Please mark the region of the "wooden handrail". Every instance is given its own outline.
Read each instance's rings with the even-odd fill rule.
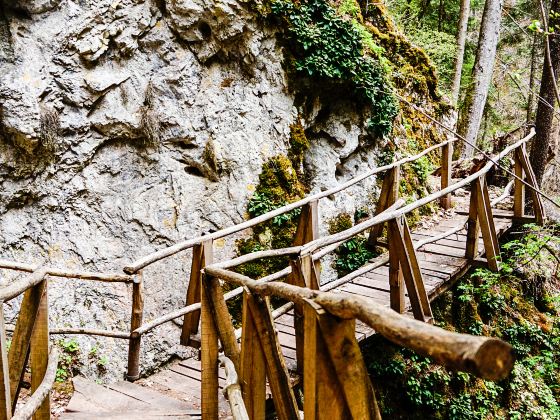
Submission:
[[[163,324],[178,318],[186,314],[200,310],[201,304],[197,303],[174,310],[147,323],[132,332],[132,336],[142,335]],[[328,291],[351,281],[367,272],[384,265],[388,262],[389,257],[384,257],[374,262],[366,265],[339,279],[325,285],[321,290]],[[262,258],[278,257],[280,255],[270,251],[277,251],[271,250],[269,251],[261,251],[212,265],[215,268],[231,268],[247,262]],[[427,244],[429,244],[448,237],[465,229],[464,225],[459,227],[450,229],[438,235],[416,242],[414,246],[418,249]],[[259,279],[260,282],[268,282],[275,281],[288,276],[293,271],[289,266],[281,270]],[[313,260],[319,260],[329,253],[335,250],[343,241],[328,246],[313,254]],[[510,195],[513,182],[509,182],[501,196],[493,200],[491,204],[494,206],[503,201]],[[223,294],[226,301],[227,301],[242,294],[244,288],[240,287]],[[273,313],[273,318],[277,318],[291,309],[294,305],[289,302],[283,312],[277,314]],[[291,247],[285,249],[286,253],[281,255],[294,255],[294,249],[298,249],[301,247]]]
[[[338,234],[324,237],[308,243],[302,248],[301,253],[303,255],[311,253],[320,248],[327,246],[344,239],[348,239],[355,235],[364,231],[372,226],[406,215],[414,210],[440,198],[458,189],[471,184],[475,180],[488,173],[495,166],[494,162],[488,161],[485,166],[478,171],[458,182],[444,189],[429,195],[412,203],[393,211],[385,211],[377,216]],[[530,134],[522,139],[506,148],[500,153],[492,158],[495,161],[499,161],[509,153],[527,142],[536,134],[532,128]]]
[[[31,396],[27,402],[21,408],[17,410],[11,420],[26,420],[31,419],[33,415],[39,408],[43,402],[49,395],[55,381],[59,355],[56,347],[52,346],[49,354],[47,368],[46,372],[40,385]]]
[[[133,274],[145,267],[165,258],[173,255],[208,240],[216,240],[252,227],[281,215],[302,207],[311,202],[327,197],[344,190],[353,185],[376,174],[383,172],[403,164],[417,160],[431,152],[444,146],[453,143],[457,139],[451,139],[429,147],[418,154],[404,158],[390,164],[375,168],[360,175],[338,186],[306,197],[296,202],[284,206],[262,215],[236,225],[215,232],[190,239],[140,258],[124,268],[124,272],[128,274]]]
[[[249,289],[253,293],[265,296],[276,296],[303,305],[306,299],[312,300],[334,315],[344,319],[359,319],[396,344],[407,347],[419,353],[430,357],[438,363],[453,369],[469,372],[488,380],[500,380],[507,376],[513,367],[513,357],[511,345],[499,339],[454,333],[401,315],[389,308],[359,296],[348,296],[330,292],[318,291],[278,282],[262,283],[241,274],[209,266],[204,269],[207,274]]]
[[[18,296],[23,293],[28,289],[40,283],[47,275],[49,271],[45,268],[41,268],[34,271],[31,276],[27,276],[22,278],[15,282],[10,284],[5,287],[0,289],[0,302],[6,302]]]
[[[121,282],[128,283],[133,282],[133,276],[119,273],[105,273],[83,272],[79,271],[75,272],[57,268],[46,268],[48,275],[56,277],[69,278],[74,278],[82,280],[89,280],[107,282]],[[0,269],[6,269],[33,273],[37,267],[29,264],[20,263],[12,261],[0,259]]]

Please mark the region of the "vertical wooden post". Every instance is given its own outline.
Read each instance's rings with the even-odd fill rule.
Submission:
[[[515,178],[514,181],[514,221],[519,221],[525,214],[525,186],[519,179]],[[516,149],[514,155],[514,173],[518,178],[524,179],[524,174],[522,165],[521,161],[522,159],[520,149]]]
[[[218,332],[214,320],[208,294],[205,287],[201,287],[201,348],[202,370],[201,390],[202,416],[203,420],[218,420]]]
[[[42,280],[45,284],[43,294],[40,301],[39,308],[33,331],[31,338],[30,356],[31,378],[31,391],[34,392],[40,385],[43,379],[47,369],[49,350],[49,331],[48,308],[48,280]],[[46,420],[50,419],[50,394],[43,402],[33,416],[33,420]]]
[[[311,301],[307,300],[304,305],[306,334],[305,341],[306,362],[304,373],[304,409],[305,419],[334,419],[343,418],[366,419],[381,419],[375,396],[355,335],[355,320],[343,320],[329,314],[318,305]]]
[[[249,416],[251,420],[257,420],[265,418],[266,386],[266,376],[265,357],[254,323],[252,313],[248,306],[248,290],[245,290],[243,296],[242,332],[241,343],[241,357],[240,380],[242,386],[243,398]]]
[[[235,331],[231,317],[229,313],[222,289],[219,282],[219,279],[211,276],[204,276],[202,280],[202,287],[205,291],[208,298],[208,306],[212,314],[218,334],[225,356],[231,360],[237,372],[240,372],[240,349],[236,338]]]
[[[520,158],[523,169],[526,175],[528,184],[535,188],[530,190],[535,218],[537,224],[542,226],[544,223],[546,217],[544,208],[542,203],[541,196],[534,190],[539,188],[536,179],[534,172],[530,164],[528,156],[526,150],[525,145],[521,145],[523,146],[519,149],[520,154]]]
[[[452,165],[453,145],[452,141],[442,147],[441,166],[441,189],[447,188],[451,183]],[[447,194],[440,198],[440,204],[442,208],[446,209],[450,209],[452,205],[452,201],[451,194]]]
[[[25,371],[25,366],[28,360],[31,338],[46,283],[42,281],[35,286],[27,290],[24,294],[19,315],[16,324],[9,353],[8,352],[10,385],[10,395],[12,399],[12,412],[15,408],[19,395],[21,380]]]
[[[144,305],[143,286],[143,272],[139,271],[136,275],[133,285],[132,296],[131,328],[131,332],[138,328],[142,325]],[[140,378],[140,373],[141,335],[138,338],[129,338],[128,365],[126,379],[132,382]]]
[[[375,211],[374,215],[377,215],[392,205],[397,201],[399,195],[400,179],[400,166],[397,166],[387,171],[384,178],[380,195]],[[381,235],[384,225],[385,224],[378,224],[371,229],[367,244],[372,248],[376,246],[378,237]]]
[[[480,231],[480,224],[478,216],[478,197],[477,180],[474,180],[471,185],[469,209],[469,213],[467,223],[467,229],[466,250],[465,257],[469,260],[473,260],[478,254],[478,239]]]
[[[200,291],[202,274],[201,271],[205,266],[213,263],[213,245],[212,240],[208,240],[194,246],[192,259],[190,276],[186,298],[186,306],[200,302]],[[198,344],[195,340],[191,340],[191,336],[197,334],[200,320],[200,311],[195,311],[184,315],[182,330],[180,341],[181,345],[198,347]]]
[[[0,418],[5,419],[11,419],[12,413],[10,391],[9,366],[8,362],[7,341],[4,318],[3,302],[0,302],[0,367],[2,371],[0,378]]]
[[[306,287],[318,290],[320,283],[320,261],[313,262],[311,254],[291,261],[292,273],[288,279],[288,283],[301,287]],[[318,217],[318,201],[315,200],[302,207],[297,229],[293,243],[294,246],[300,246],[319,238]],[[303,374],[303,349],[304,341],[303,337],[304,333],[303,322],[303,308],[296,304],[294,308],[294,327],[296,339],[297,371]]]

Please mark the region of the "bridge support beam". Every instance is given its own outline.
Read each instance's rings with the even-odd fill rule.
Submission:
[[[374,215],[378,215],[396,202],[399,196],[400,174],[400,166],[397,166],[387,171],[383,180],[381,191]],[[368,240],[368,246],[373,249],[377,244],[378,239],[381,235],[385,224],[378,224],[371,229]]]
[[[306,334],[305,339],[305,347],[306,361],[304,373],[304,408],[305,418],[314,420],[347,418],[364,419],[381,419],[375,396],[358,343],[355,337],[355,320],[344,320],[331,315],[314,302],[307,300],[304,304]]]

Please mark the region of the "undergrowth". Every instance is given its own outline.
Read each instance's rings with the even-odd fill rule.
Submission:
[[[409,350],[400,348],[379,337],[365,352],[370,373],[379,394],[382,413],[388,418],[485,419],[560,419],[560,355],[558,351],[560,344],[560,293],[558,283],[558,250],[560,243],[557,226],[545,228],[529,225],[502,246],[502,272],[494,273],[486,269],[476,269],[462,279],[456,286],[433,303],[434,316],[439,326],[454,331],[502,338],[512,345],[516,359],[512,373],[508,378],[496,383],[479,379],[470,374],[450,371]]]
[[[392,89],[387,77],[381,54],[383,50],[375,42],[371,34],[359,21],[360,9],[355,2],[343,2],[343,9],[338,11],[326,0],[310,0],[303,2],[294,2],[290,0],[278,0],[271,3],[272,14],[285,22],[293,49],[295,70],[310,77],[337,83],[344,89],[348,84],[357,96],[371,106],[371,115],[368,124],[371,129],[380,136],[385,136],[391,132],[393,122],[398,110],[396,101],[391,93]],[[355,16],[350,19],[344,19],[344,13]]]

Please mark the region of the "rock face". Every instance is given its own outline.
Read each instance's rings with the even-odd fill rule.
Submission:
[[[119,272],[131,261],[184,239],[241,222],[264,161],[288,150],[290,127],[300,115],[282,65],[283,56],[275,31],[258,20],[252,6],[238,0],[11,0],[0,7],[0,257],[22,262],[95,271]],[[364,117],[348,98],[330,105],[327,112],[320,103],[302,121],[312,143],[305,164],[313,191],[325,190],[376,164],[373,146],[365,146]],[[127,330],[130,317],[130,287],[61,279],[52,279],[49,294],[52,325]],[[184,304],[190,266],[190,251],[145,269],[146,321]],[[124,375],[126,363],[126,341],[78,336],[83,372],[110,380]],[[157,329],[143,339],[142,369],[146,372],[184,349],[178,345],[179,328],[171,323]],[[323,220],[367,204],[372,191],[373,179],[319,204]],[[215,244],[218,259],[235,254],[235,237]],[[8,323],[13,322],[18,303],[6,305]],[[0,278],[3,283],[13,281],[15,274],[4,270]],[[107,359],[102,369],[96,369],[95,357]]]

